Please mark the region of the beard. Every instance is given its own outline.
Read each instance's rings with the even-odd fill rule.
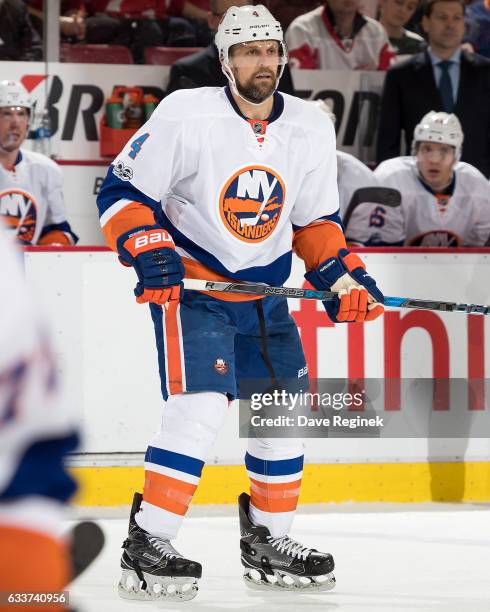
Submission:
[[[270,97],[274,92],[276,88],[277,76],[271,71],[262,69],[259,70],[244,83],[240,83],[235,74],[236,87],[239,94],[248,101],[256,104],[260,104]],[[257,82],[255,79],[256,75],[263,72],[266,72],[270,74],[272,78],[271,82]]]

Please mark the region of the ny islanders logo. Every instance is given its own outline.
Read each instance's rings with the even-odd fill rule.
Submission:
[[[283,180],[276,171],[264,166],[250,166],[241,169],[228,179],[220,193],[219,208],[221,219],[228,231],[240,240],[249,243],[258,243],[269,237],[277,226],[285,200],[285,188]]]
[[[27,242],[32,242],[36,231],[37,217],[37,204],[34,197],[24,190],[15,188],[10,188],[0,192],[0,217],[10,230],[16,233],[17,237],[21,240]]]

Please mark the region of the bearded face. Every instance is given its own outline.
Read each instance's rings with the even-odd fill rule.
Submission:
[[[279,69],[282,62],[280,44],[276,41],[256,41],[248,43],[237,44],[230,49],[230,66],[234,76],[237,90],[242,97],[251,102],[258,104],[264,101],[272,95],[276,87]]]

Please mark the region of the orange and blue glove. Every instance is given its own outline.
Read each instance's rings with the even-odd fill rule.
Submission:
[[[369,321],[378,318],[384,311],[384,297],[373,278],[369,276],[361,259],[346,249],[340,249],[336,257],[331,257],[324,261],[316,268],[305,274],[305,278],[312,284],[315,289],[337,292],[339,296],[332,300],[323,302],[327,314],[333,322]]]
[[[137,303],[149,302],[166,306],[177,305],[180,299],[180,293],[184,276],[184,268],[179,255],[175,250],[175,245],[168,231],[157,225],[136,228],[120,236],[117,242],[117,247],[120,261],[124,265],[133,267],[138,275],[138,282],[134,290]]]

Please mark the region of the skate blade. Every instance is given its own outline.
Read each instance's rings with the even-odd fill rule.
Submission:
[[[142,572],[147,585],[146,589],[141,588],[142,585],[136,573],[132,570],[127,570],[123,569],[121,578],[118,585],[118,593],[120,597],[124,599],[156,602],[164,600],[171,601],[185,601],[192,600],[197,595],[198,587],[197,579],[190,577],[179,577],[175,578],[162,576],[156,576]]]
[[[261,570],[249,568],[245,568],[243,576],[245,583],[249,588],[261,590],[290,591],[306,591],[310,592],[317,591],[328,591],[334,589],[336,582],[333,572],[324,575],[307,577],[305,576],[299,576],[275,570],[273,575],[267,575]]]

